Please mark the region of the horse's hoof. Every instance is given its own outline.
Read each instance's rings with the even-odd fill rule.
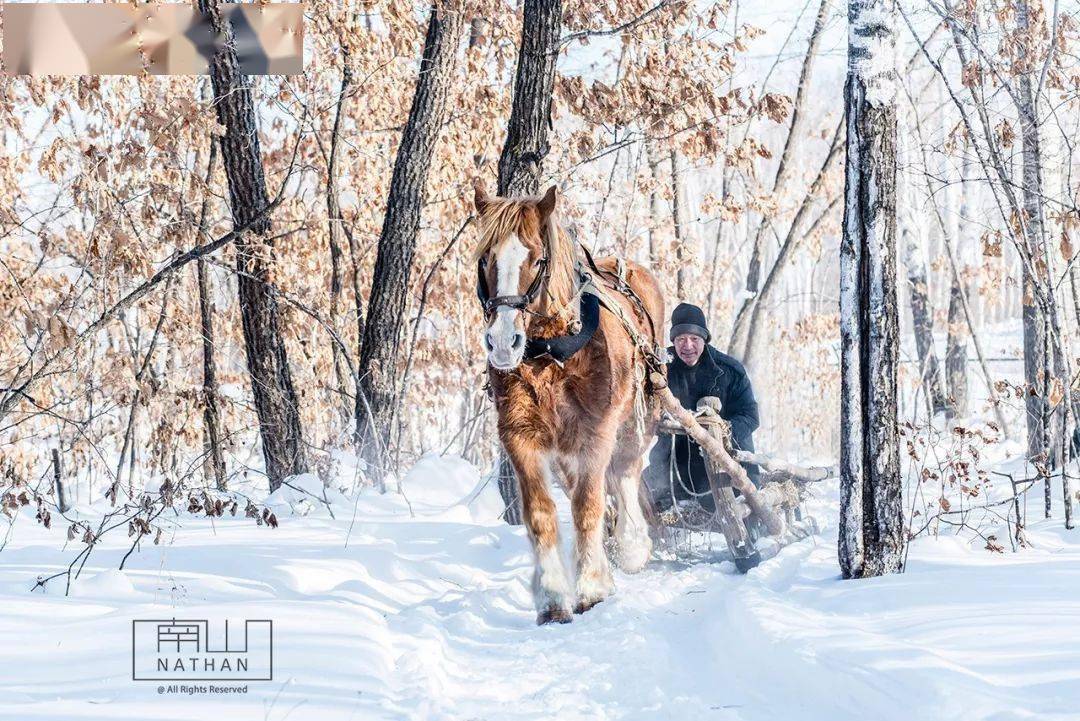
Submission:
[[[582,614],[590,610],[603,600],[601,597],[596,599],[586,600],[579,600],[574,609],[574,614]]]
[[[538,613],[537,620],[537,625],[545,625],[551,623],[558,623],[563,624],[572,622],[572,615],[567,609],[561,608],[548,608]]]
[[[638,537],[629,537],[620,540],[615,549],[615,563],[622,571],[632,574],[641,571],[647,564],[651,558],[652,550],[652,540],[645,536],[644,538]]]

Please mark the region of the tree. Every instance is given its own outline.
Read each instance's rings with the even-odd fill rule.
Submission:
[[[203,367],[202,389],[205,468],[219,490],[227,490],[226,471],[220,433],[221,416],[218,401],[217,371],[214,356],[215,336],[214,332],[212,291],[204,258],[198,258],[196,268]],[[204,194],[199,216],[198,227],[200,243],[206,234],[207,218],[210,202],[210,195],[207,189]],[[211,142],[206,174],[206,187],[209,188],[217,160],[217,145]]]
[[[387,447],[395,415],[398,347],[405,312],[406,298],[422,211],[426,199],[427,180],[436,143],[447,116],[449,94],[465,24],[461,8],[454,2],[440,0],[432,4],[411,109],[398,147],[376,259],[359,361],[356,403],[357,437],[362,455],[381,480],[383,474]]]
[[[929,403],[930,415],[946,409],[946,398],[942,389],[940,368],[937,354],[933,342],[933,313],[928,294],[928,282],[925,258],[918,244],[919,232],[917,228],[905,227],[902,233],[903,257],[907,271],[913,327],[923,388]]]
[[[828,0],[821,0],[817,11],[798,79],[796,93],[785,143],[771,184],[773,193],[782,192],[788,183],[795,164],[794,159],[805,128],[805,114],[804,109],[810,86],[814,65],[829,12],[830,4]],[[758,297],[766,235],[772,227],[773,218],[766,214],[760,220],[753,235],[751,257],[748,264],[745,289],[747,294],[736,316],[728,348],[729,352],[748,364],[747,357],[751,351],[748,335],[759,330],[757,317],[751,317],[751,311],[763,304],[764,299]],[[805,207],[812,195],[809,191],[801,207]],[[775,267],[782,269],[785,262],[778,262]]]
[[[562,7],[561,0],[525,0],[520,47],[516,69],[511,115],[507,128],[507,137],[500,156],[498,168],[498,194],[504,196],[535,194],[538,190],[543,162],[550,149],[548,136],[552,121],[551,115],[552,99],[561,28]]]
[[[250,229],[236,241],[237,280],[247,363],[258,421],[264,457],[271,490],[276,490],[286,476],[303,473],[308,469],[298,404],[281,329],[281,319],[277,296],[270,279],[273,244],[258,238],[269,236],[272,221],[266,211],[269,205],[250,80],[241,71],[231,24],[220,15],[217,0],[199,0],[198,8],[209,21],[213,30],[223,40],[210,65],[218,121],[225,129],[220,142],[234,225]]]
[[[966,264],[952,275],[948,313],[948,323],[945,365],[946,390],[949,400],[949,414],[963,417],[968,412],[967,344],[967,331],[964,315],[964,299],[968,290],[965,277],[968,270]],[[973,244],[971,236],[974,218],[973,207],[975,187],[970,176],[971,166],[970,155],[965,146],[960,180],[961,192],[957,256],[965,262],[969,258]]]
[[[897,129],[894,19],[896,0],[849,0],[848,72],[844,95],[847,119],[844,220],[840,254],[841,382],[841,424],[839,559],[844,578],[861,578],[902,570],[904,539],[900,478],[896,397],[898,340],[898,319],[896,293],[896,155]]]
[[[562,16],[561,0],[525,0],[520,47],[516,70],[511,113],[507,128],[507,137],[501,153],[498,168],[498,192],[500,196],[537,194],[544,160],[549,151],[548,132],[551,126],[551,111]],[[511,525],[521,524],[520,496],[514,469],[504,449],[500,445],[496,469],[498,487],[506,507],[504,518]]]

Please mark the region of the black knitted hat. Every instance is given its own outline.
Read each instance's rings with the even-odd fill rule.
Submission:
[[[681,303],[672,311],[670,337],[673,342],[678,335],[687,334],[694,334],[703,338],[707,344],[712,336],[707,327],[703,311],[697,306],[686,303]]]

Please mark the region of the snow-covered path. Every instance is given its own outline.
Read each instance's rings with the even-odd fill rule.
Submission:
[[[413,504],[419,517],[410,519],[397,495],[362,497],[353,529],[348,518],[285,518],[275,531],[241,519],[183,520],[170,544],[143,549],[122,573],[114,571],[126,549],[121,539],[96,551],[73,595],[27,593],[37,574],[65,564],[72,554],[57,552],[57,537],[22,518],[0,560],[0,718],[23,719],[117,718],[340,719],[991,719],[1080,718],[1080,545],[1072,534],[1051,529],[1030,531],[1037,548],[1002,557],[951,538],[916,542],[906,575],[856,582],[839,581],[831,531],[788,548],[744,577],[727,564],[655,562],[638,576],[617,575],[618,594],[566,626],[536,627],[528,585],[531,559],[523,532],[484,519],[490,500],[439,508]],[[274,681],[249,683],[246,696],[158,695],[158,683],[131,681],[131,620],[164,617],[221,619],[270,618],[274,620]],[[826,519],[832,493],[825,493],[816,513]]]

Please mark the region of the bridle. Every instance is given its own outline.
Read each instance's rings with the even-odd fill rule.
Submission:
[[[519,295],[506,295],[490,297],[485,271],[487,262],[486,257],[482,257],[478,260],[477,275],[477,294],[487,316],[493,315],[498,307],[507,307],[532,313],[529,309],[539,295],[542,288],[549,278],[549,270],[548,259],[546,255],[539,259],[539,270],[525,292]]]
[[[649,339],[655,335],[655,323],[641,298],[625,280],[624,267],[621,263],[616,272],[601,269],[586,246],[580,244],[585,261],[576,263],[577,290],[574,296],[579,312],[575,328],[567,335],[544,339],[527,339],[524,360],[547,357],[561,365],[586,345],[598,329],[601,305],[615,315],[642,356],[648,369],[663,373],[664,364],[659,347],[640,334],[618,304],[596,283],[596,279],[605,278],[615,292],[626,297],[649,324],[650,330]],[[549,259],[546,255],[539,259],[539,270],[524,294],[490,297],[485,273],[486,257],[478,259],[477,294],[487,317],[492,316],[499,307],[507,307],[535,315],[543,315],[529,309],[550,277]]]

